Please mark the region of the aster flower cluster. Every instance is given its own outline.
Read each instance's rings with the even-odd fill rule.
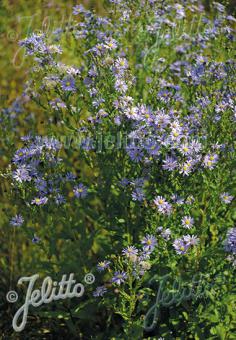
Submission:
[[[169,111],[171,113],[163,112],[150,112],[146,107],[136,110],[134,115],[127,117],[128,118],[136,121],[136,130],[132,132],[132,137],[135,136],[139,141],[136,145],[128,148],[127,151],[132,160],[136,162],[143,162],[145,159],[145,155],[149,155],[156,159],[158,159],[162,153],[167,154],[163,161],[163,169],[169,171],[177,171],[184,176],[189,176],[198,166],[212,170],[218,164],[220,150],[216,151],[219,153],[208,153],[205,155],[203,144],[202,136],[192,129],[190,120],[182,122],[182,118],[178,117],[181,113]],[[150,141],[149,135],[152,135],[152,140]],[[137,129],[140,121],[140,129]]]
[[[56,200],[57,205],[59,202],[59,191],[58,184],[60,180],[60,176],[52,173],[48,174],[49,168],[51,172],[60,162],[60,158],[58,157],[58,153],[61,147],[60,143],[55,138],[42,137],[38,136],[34,137],[30,135],[21,138],[25,145],[26,146],[17,150],[13,158],[13,163],[16,168],[12,173],[13,185],[22,190],[26,190],[22,188],[27,188],[27,199],[31,201],[29,202],[31,205],[42,206],[47,204],[49,199],[49,195]]]
[[[88,37],[88,35],[92,35],[92,36],[97,38],[98,40],[106,36],[106,30],[110,28],[111,23],[109,18],[105,17],[99,17],[94,13],[92,11],[88,10],[82,5],[76,5],[73,9],[73,15],[78,16],[80,16],[81,21],[75,25],[74,30],[74,34],[76,39],[84,39]],[[105,45],[99,44],[101,45],[97,45],[97,49],[95,48],[90,51],[97,53],[95,52],[101,53],[98,51],[101,51],[106,48]]]
[[[61,160],[56,156],[61,147],[59,142],[53,138],[43,137],[34,137],[28,136],[23,139],[26,144],[26,146],[17,150],[13,158],[13,163],[16,167],[16,170],[13,171],[12,176],[16,184],[21,184],[25,182],[31,182],[35,181],[37,189],[43,194],[45,187],[45,182],[41,173],[40,175],[40,167],[42,162],[48,166],[46,167],[54,167]]]
[[[162,196],[157,196],[154,200],[154,204],[155,204],[159,212],[163,214],[170,214],[172,209],[172,208],[171,204],[166,201]]]
[[[77,198],[86,198],[89,189],[82,183],[76,184],[76,176],[72,173],[64,173],[64,170],[60,173],[56,170],[60,169],[61,159],[58,155],[61,148],[60,142],[54,138],[43,137],[39,136],[33,137],[30,135],[22,138],[26,146],[17,150],[13,158],[13,163],[16,169],[12,171],[12,178],[15,186],[22,189],[26,186],[28,194],[34,195],[30,202],[31,205],[42,206],[48,204],[49,198],[58,205],[66,203],[66,200],[64,195],[65,189],[67,183],[72,183],[74,195]]]
[[[61,54],[62,50],[60,46],[56,45],[47,45],[46,42],[46,37],[44,33],[41,33],[37,34],[33,33],[30,37],[28,37],[25,39],[20,41],[19,45],[25,48],[26,50],[26,54],[29,55],[34,55],[36,60],[41,66],[54,64],[54,55],[57,54]]]
[[[129,136],[136,137],[139,141],[136,145],[132,145],[127,148],[127,152],[133,162],[144,163],[148,155],[158,159],[161,153],[166,154],[166,156],[163,160],[163,169],[169,171],[177,170],[181,175],[188,176],[196,169],[206,168],[211,170],[215,168],[219,160],[220,149],[215,153],[213,144],[207,151],[205,148],[204,136],[205,132],[203,128],[201,120],[202,118],[201,109],[206,109],[210,101],[201,102],[201,98],[197,98],[195,108],[189,107],[190,112],[193,111],[188,117],[182,117],[182,109],[185,110],[183,106],[177,111],[173,109],[173,104],[183,103],[184,99],[181,93],[181,89],[186,83],[190,82],[197,85],[204,81],[206,77],[211,75],[214,68],[214,64],[208,62],[207,58],[201,55],[196,56],[197,55],[186,55],[188,61],[182,61],[182,66],[185,66],[184,73],[182,76],[180,65],[174,64],[171,66],[180,80],[179,84],[168,82],[164,79],[160,79],[160,87],[165,88],[157,93],[157,100],[165,101],[167,109],[159,108],[153,109],[143,104],[139,104],[133,105],[134,99],[125,95],[118,98],[114,103],[116,109],[119,109],[119,116],[115,119],[121,124],[121,118],[128,120],[134,125],[135,129]],[[115,63],[115,76],[119,80],[123,73],[123,70],[128,68],[127,60],[119,58]],[[176,14],[182,13],[179,18],[185,17],[182,4],[175,5]],[[161,17],[157,18],[163,21],[161,23],[166,24],[165,15],[169,16],[169,11],[163,12],[163,8]],[[124,80],[122,93],[126,93],[128,89]],[[232,100],[228,100],[228,108],[233,108]],[[192,38],[186,35],[180,38],[185,38],[187,41]],[[205,47],[201,45],[200,49],[202,53]],[[191,58],[196,59],[194,67]],[[215,68],[219,67],[219,63],[215,63]],[[198,11],[197,7],[191,11]],[[172,95],[172,89],[176,95]],[[207,43],[209,38],[205,37]],[[226,77],[227,73],[221,75]],[[216,78],[219,78],[217,71]],[[191,44],[196,43],[191,40]],[[150,141],[150,134],[152,137]]]
[[[157,240],[155,236],[148,234],[141,240],[142,247],[143,248],[139,249],[132,245],[125,247],[122,251],[122,257],[119,257],[111,263],[111,261],[106,260],[102,261],[97,264],[97,269],[99,272],[103,272],[107,270],[113,274],[109,282],[119,286],[126,283],[131,277],[133,281],[134,280],[140,280],[144,275],[151,267],[151,262],[150,258],[152,253],[157,246]],[[100,286],[96,288],[93,294],[95,297],[102,296],[107,292],[106,286]],[[112,265],[119,268],[113,272],[111,268]]]
[[[192,235],[193,236],[187,235],[184,236],[175,240],[173,244],[174,250],[175,248],[176,253],[181,255],[186,254],[190,247],[198,244],[199,240],[196,236]]]

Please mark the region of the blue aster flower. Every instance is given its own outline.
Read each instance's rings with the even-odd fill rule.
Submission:
[[[189,249],[190,245],[191,244],[186,243],[183,238],[179,238],[174,241],[173,246],[175,249],[178,255],[179,254],[186,254],[188,249]]]
[[[13,178],[18,182],[23,183],[21,182],[31,181],[32,177],[30,176],[30,172],[28,171],[30,171],[29,167],[25,166],[27,165],[23,165],[19,167],[13,172]]]
[[[116,271],[114,274],[114,275],[111,280],[112,283],[117,283],[115,284],[121,285],[121,283],[124,283],[127,278],[127,273],[123,271]]]
[[[36,206],[45,205],[47,203],[48,199],[47,197],[38,197],[34,198],[31,202],[31,204],[38,205]]]
[[[226,192],[225,192],[221,194],[220,197],[222,202],[226,204],[232,203],[231,202],[234,198],[235,197]]]
[[[100,262],[97,264],[97,270],[99,271],[103,271],[108,268],[109,268],[110,264],[110,261],[105,260]]]
[[[182,226],[188,229],[190,229],[193,225],[194,223],[194,219],[192,217],[188,216],[184,216],[181,221],[182,222]]]
[[[132,194],[132,199],[135,201],[143,201],[145,197],[145,195],[142,188],[137,188],[132,192],[131,196]]]
[[[73,14],[76,15],[86,13],[86,11],[83,5],[77,5],[73,7]]]
[[[20,215],[17,215],[11,219],[10,224],[13,226],[21,226],[24,222],[24,221],[23,217],[19,214]]]
[[[70,91],[75,92],[76,90],[75,79],[71,76],[66,76],[66,78],[65,76],[61,82],[61,86],[64,91]]]
[[[70,172],[66,173],[66,180],[69,181],[74,181],[76,179],[76,175]]]
[[[129,246],[127,247],[122,250],[122,254],[128,257],[137,256],[138,254],[138,249],[136,247],[132,246]]]
[[[40,195],[46,194],[47,192],[47,182],[44,180],[40,178],[36,178],[35,181],[35,187],[40,193]]]
[[[157,240],[155,236],[149,234],[147,235],[143,238],[141,242],[143,245],[144,252],[145,251],[152,251],[155,247],[157,244]]]
[[[140,148],[136,147],[129,147],[128,146],[127,151],[131,159],[135,162],[140,162],[142,160],[144,155],[142,150]]]
[[[104,286],[99,286],[99,288],[98,286],[94,292],[93,291],[93,296],[96,297],[98,297],[102,296],[107,292],[107,288]]]
[[[73,189],[73,190],[75,197],[80,198],[85,198],[87,195],[87,187],[85,186],[81,183],[80,184]]]
[[[59,194],[57,194],[56,198],[55,196],[55,201],[57,205],[60,205],[66,203],[65,197],[63,195]]]

